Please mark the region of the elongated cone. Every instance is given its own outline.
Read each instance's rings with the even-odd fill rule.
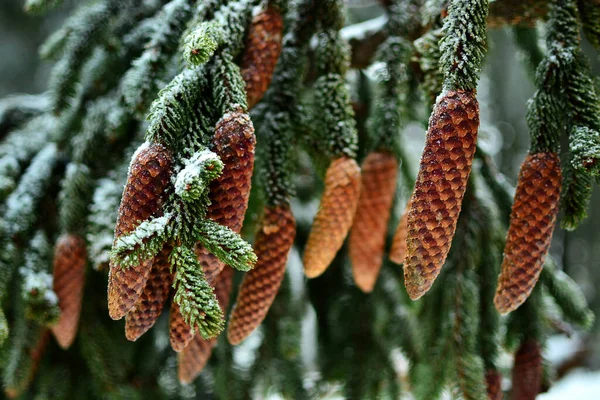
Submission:
[[[322,274],[333,260],[337,252],[341,248],[353,221],[360,194],[360,169],[355,160],[347,157],[340,157],[332,162],[326,173],[325,180],[325,189],[321,199],[320,207],[316,215],[304,252],[303,258],[305,275],[311,279]]]
[[[163,307],[169,296],[169,291],[173,281],[173,275],[170,270],[170,264],[168,258],[171,250],[171,246],[165,246],[161,252],[153,259],[151,271],[145,286],[135,306],[126,316],[125,335],[128,340],[135,341],[152,327],[162,312]]]
[[[289,206],[266,207],[258,232],[255,239],[254,247],[258,260],[256,266],[245,275],[233,310],[231,314],[227,332],[229,343],[238,344],[246,338],[261,324],[276,296],[284,277],[288,254],[293,245],[296,227],[294,218]]]
[[[57,324],[51,328],[52,332],[60,346],[65,349],[69,347],[73,342],[76,336],[81,309],[85,279],[85,269],[87,261],[86,244],[84,239],[77,235],[71,234],[64,234],[58,240],[55,249],[53,264],[53,289],[57,296],[59,307],[61,311],[59,320]]]
[[[172,298],[171,302],[169,326],[170,328],[170,339],[171,347],[177,352],[181,352],[190,342],[194,336],[194,332],[191,328],[185,321],[178,305]]]
[[[454,234],[475,151],[479,119],[479,108],[474,91],[457,90],[448,92],[438,100],[431,116],[424,149],[408,215],[407,254],[404,266],[405,285],[410,299],[417,300],[429,290],[440,271],[449,251]]]
[[[7,385],[3,388],[8,398],[16,398],[23,394],[24,391],[29,387],[35,376],[41,360],[45,351],[50,338],[50,334],[48,329],[43,329],[40,334],[37,342],[31,344],[31,346],[27,350],[30,361],[30,363],[25,364],[27,370],[18,371],[20,378],[17,382],[13,383],[19,386]]]
[[[411,207],[412,197],[408,202],[399,222],[398,226],[396,230],[393,238],[389,256],[390,260],[397,264],[403,264],[405,261],[407,249],[406,241],[408,230],[408,214]]]
[[[207,217],[222,225],[226,226],[236,232],[240,232],[248,204],[253,170],[256,140],[252,123],[248,115],[240,111],[235,111],[224,115],[217,124],[213,141],[216,153],[224,164],[224,168],[221,176],[211,182],[210,189],[210,197],[211,203],[207,213]],[[212,283],[225,265],[214,256],[198,245],[196,249],[196,253],[205,273],[206,282]]]
[[[207,340],[203,339],[200,335],[195,335],[193,339],[178,355],[178,377],[180,382],[184,384],[190,383],[198,376],[205,366],[211,355],[213,347],[217,344],[217,337]],[[232,268],[225,267],[221,272],[215,281],[215,294],[222,310],[225,313],[228,307],[232,286],[234,272]]]
[[[360,196],[350,235],[349,248],[354,280],[357,286],[364,292],[371,292],[376,282],[383,260],[388,222],[390,216],[392,203],[396,188],[398,161],[392,154],[385,152],[373,152],[366,157],[361,167],[362,180]]]
[[[549,248],[558,210],[561,187],[561,176],[560,161],[558,155],[554,153],[538,153],[528,155],[521,167],[514,202],[512,209],[510,223],[498,285],[494,301],[496,307],[500,313],[505,314],[510,312],[519,307],[529,296],[540,275],[545,257]]]
[[[537,342],[533,340],[527,340],[521,344],[515,356],[515,360],[512,375],[512,385],[511,400],[534,400],[541,390],[543,372],[541,348]]]
[[[502,377],[500,373],[497,370],[491,369],[487,371],[485,376],[487,392],[489,400],[503,400],[503,394],[501,385]]]
[[[250,28],[242,62],[241,72],[246,87],[248,108],[251,108],[258,103],[266,91],[271,81],[281,50],[281,46],[283,30],[283,19],[279,12],[273,7],[268,7],[254,18]]]
[[[115,233],[115,240],[121,236],[130,233],[142,222],[149,218],[162,215],[162,206],[169,194],[167,190],[172,172],[172,156],[169,150],[159,144],[144,144],[136,153],[130,167],[128,179],[123,194],[119,210]],[[147,260],[134,267],[123,268],[111,262],[110,265],[108,291],[108,302],[109,314],[112,319],[120,319],[134,307],[149,276],[152,264],[151,260]]]

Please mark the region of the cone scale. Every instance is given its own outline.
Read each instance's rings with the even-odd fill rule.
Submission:
[[[405,260],[407,249],[406,241],[408,230],[408,213],[411,207],[411,200],[410,198],[401,217],[393,238],[389,256],[390,260],[397,264],[403,264]]]
[[[516,354],[512,374],[512,384],[511,399],[516,400],[534,400],[541,390],[542,380],[542,358],[541,349],[538,343],[532,340],[527,340],[521,344]]]

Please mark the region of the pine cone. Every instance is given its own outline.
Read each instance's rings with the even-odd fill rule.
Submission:
[[[294,242],[296,226],[294,218],[289,206],[266,207],[259,231],[256,235],[254,247],[258,260],[256,266],[246,274],[242,283],[235,306],[231,314],[228,329],[228,339],[231,344],[238,344],[246,338],[261,324],[276,296],[284,277],[288,254]]]
[[[217,124],[214,139],[215,151],[225,165],[221,176],[210,183],[210,196],[211,204],[208,209],[207,217],[222,225],[226,226],[236,232],[240,232],[248,204],[254,163],[254,157],[256,140],[252,123],[249,116],[238,111],[225,114]],[[204,269],[207,282],[212,283],[225,265],[214,256],[206,256],[207,251],[197,247],[196,252]]]
[[[408,215],[407,254],[404,266],[405,285],[411,299],[416,300],[427,292],[438,275],[447,256],[455,230],[476,146],[477,131],[479,124],[479,108],[474,91],[457,90],[448,92],[438,100],[431,117],[410,210]]]
[[[266,91],[271,81],[281,50],[281,45],[283,30],[283,21],[282,17],[278,11],[272,7],[268,7],[263,11],[255,16],[250,28],[242,63],[241,73],[246,86],[248,109],[254,107],[260,100]]]
[[[319,210],[315,218],[304,252],[304,269],[306,277],[313,278],[322,274],[333,260],[337,252],[341,247],[352,224],[360,194],[360,169],[355,160],[347,157],[341,157],[333,161],[327,171],[325,178],[325,190],[322,196]]]
[[[87,261],[86,244],[84,239],[77,235],[71,234],[65,234],[58,239],[55,249],[53,265],[53,289],[58,298],[59,307],[61,311],[60,318],[57,324],[51,328],[52,332],[60,346],[64,349],[69,348],[76,336],[81,309],[85,279],[85,269]]]
[[[353,271],[353,275],[356,285],[364,292],[371,292],[376,282],[383,260],[387,228],[396,187],[398,161],[394,156],[386,152],[373,152],[366,157],[361,167],[362,181],[360,196],[350,236],[349,248]]]
[[[178,375],[179,381],[183,384],[191,383],[201,372],[209,359],[213,348],[217,344],[217,337],[207,340],[203,339],[200,335],[195,335],[192,341],[179,353],[178,360]],[[232,286],[234,272],[232,268],[224,268],[215,281],[215,294],[222,310],[225,313],[228,307]]]
[[[128,340],[135,341],[152,327],[162,312],[164,304],[168,298],[169,293],[174,277],[170,270],[171,267],[168,258],[171,251],[171,246],[165,246],[161,252],[153,260],[150,274],[142,293],[139,298],[135,306],[126,316],[125,335]]]
[[[181,352],[190,342],[194,338],[194,333],[192,329],[185,321],[178,305],[172,298],[171,302],[169,326],[170,328],[170,339],[171,347],[177,352]]]
[[[491,369],[486,372],[485,376],[488,398],[490,400],[503,400],[503,394],[501,384],[502,376],[497,370]]]
[[[521,344],[516,354],[512,374],[512,385],[511,400],[534,400],[541,390],[542,378],[542,358],[541,349],[538,343],[533,340],[527,340]]]
[[[408,214],[410,210],[412,202],[412,197],[406,205],[405,209],[402,215],[396,230],[393,238],[389,256],[390,260],[397,264],[404,264],[407,250],[406,240],[408,231]]]
[[[494,302],[496,307],[500,313],[505,314],[510,312],[517,308],[527,299],[538,279],[542,269],[545,257],[550,245],[558,208],[561,186],[561,176],[560,161],[558,155],[554,153],[538,153],[528,155],[521,167],[511,217],[502,266]]]
[[[165,147],[159,144],[153,143],[145,145],[137,151],[131,164],[128,179],[123,194],[119,210],[115,231],[115,240],[121,236],[132,232],[142,222],[151,217],[156,217],[162,215],[162,206],[168,195],[168,188],[172,171],[172,155]],[[109,314],[112,319],[121,319],[136,303],[149,276],[152,264],[151,260],[147,260],[134,267],[123,268],[111,262],[109,274],[108,295],[108,302]]]

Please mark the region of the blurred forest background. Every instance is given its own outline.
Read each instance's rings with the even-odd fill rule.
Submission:
[[[499,167],[511,184],[515,184],[518,171],[529,145],[529,137],[525,120],[526,103],[535,90],[532,82],[533,68],[516,44],[517,30],[510,28],[488,30],[490,49],[479,89],[478,97],[481,105],[481,139],[486,149],[493,155]],[[23,0],[1,0],[0,9],[0,99],[12,93],[39,93],[45,90],[51,64],[40,60],[37,49],[46,37],[56,29],[77,4],[76,0],[65,0],[63,6],[43,17],[29,16],[23,12]],[[588,217],[576,231],[568,232],[558,227],[554,234],[551,254],[570,276],[580,284],[595,315],[600,320],[600,190],[596,187]],[[595,326],[585,337],[557,338],[549,342],[547,358],[558,365],[559,375],[575,367],[598,371],[600,367],[600,325],[597,321]],[[585,386],[600,389],[600,373],[586,374],[573,381],[571,376],[549,393],[540,397],[546,399],[564,398],[567,394],[579,399],[577,390]],[[346,0],[350,6],[347,24],[354,24],[376,17],[383,12],[376,0]],[[410,139],[407,145],[412,148],[404,153],[411,155],[415,158],[408,161],[415,173],[424,137],[426,126],[413,124],[406,127],[405,137]],[[584,47],[591,61],[594,74],[600,87],[600,56],[585,42]],[[543,40],[544,32],[539,28],[540,46],[544,46]],[[405,199],[409,193],[403,193]]]

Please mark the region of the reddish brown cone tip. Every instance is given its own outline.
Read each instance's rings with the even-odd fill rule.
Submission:
[[[406,241],[408,230],[408,214],[411,207],[412,197],[408,202],[399,222],[393,238],[389,256],[390,260],[397,264],[403,264],[405,261],[407,249]]]
[[[211,356],[212,350],[217,342],[217,338],[205,340],[199,335],[195,335],[188,345],[178,354],[178,379],[183,384],[189,384],[198,376],[205,366]],[[215,294],[222,310],[226,312],[228,306],[233,280],[233,269],[229,268],[224,268],[215,281]]]
[[[366,157],[361,167],[361,188],[359,200],[349,239],[349,252],[352,263],[352,270],[355,283],[362,291],[367,293],[372,291],[376,282],[383,260],[388,222],[391,212],[391,208],[396,188],[398,161],[394,156],[386,152],[373,152]]]
[[[258,259],[256,266],[246,274],[242,283],[235,306],[231,314],[227,333],[229,342],[234,345],[238,344],[248,337],[263,321],[277,294],[285,273],[285,269],[289,252],[293,245],[296,229],[295,220],[289,206],[267,207],[255,238],[254,249]]]
[[[474,91],[457,90],[448,92],[438,100],[431,116],[424,149],[408,215],[407,252],[404,271],[406,289],[411,299],[416,300],[425,294],[430,288],[438,275],[447,256],[453,238],[475,151],[479,119],[479,108]]]
[[[149,277],[143,290],[134,308],[126,315],[125,334],[126,338],[131,341],[135,341],[152,327],[162,312],[163,307],[168,298],[170,288],[174,277],[170,270],[170,265],[168,258],[171,251],[171,246],[165,246],[161,252],[153,259],[152,266]]]
[[[143,145],[136,153],[130,167],[128,179],[123,194],[119,210],[115,231],[115,240],[121,236],[132,232],[142,221],[162,215],[162,207],[168,195],[168,188],[172,171],[172,155],[165,147],[159,144],[153,143]],[[134,267],[126,268],[110,263],[108,291],[108,302],[109,314],[112,319],[120,319],[134,307],[143,289],[150,273],[152,262],[147,260]]]
[[[501,385],[502,377],[500,373],[496,370],[491,369],[487,371],[485,376],[487,392],[489,400],[503,400],[503,393]]]
[[[538,279],[542,269],[544,260],[550,245],[559,205],[561,186],[561,176],[560,159],[556,153],[537,153],[528,155],[521,167],[511,217],[497,291],[494,300],[495,305],[499,312],[503,314],[509,313],[517,308],[528,298]]]
[[[327,171],[325,178],[325,189],[321,199],[320,207],[316,215],[304,252],[303,258],[305,275],[310,278],[314,278],[322,274],[333,260],[337,252],[341,248],[353,221],[360,194],[360,169],[355,160],[347,157],[341,157],[333,161]]]
[[[283,29],[283,19],[279,12],[272,7],[268,7],[256,16],[251,25],[242,62],[241,73],[246,86],[248,109],[254,107],[260,100],[266,91],[271,81],[281,50],[281,45]]]
[[[526,340],[519,348],[515,356],[515,360],[512,375],[512,386],[511,399],[516,400],[534,400],[540,392],[542,383],[543,370],[541,349],[538,343],[532,340]]]
[[[76,337],[81,310],[84,286],[85,282],[85,269],[87,261],[86,243],[84,239],[77,235],[71,234],[65,234],[60,237],[56,244],[53,263],[53,289],[58,298],[58,304],[61,312],[59,321],[51,330],[59,345],[64,349],[69,348]]]

